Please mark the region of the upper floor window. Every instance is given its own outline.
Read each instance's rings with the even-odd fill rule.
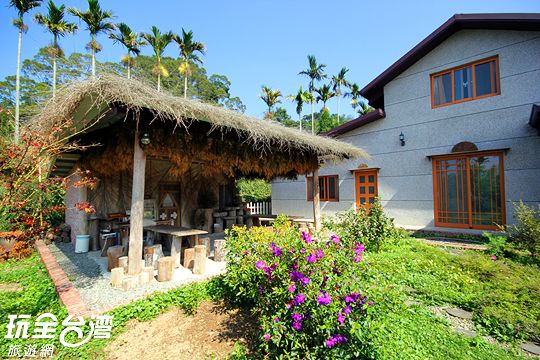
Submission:
[[[326,176],[319,176],[319,192],[321,201],[339,201],[339,186],[338,175],[330,175]],[[307,183],[307,201],[313,201],[313,184],[312,177],[306,177]]]
[[[452,104],[501,94],[500,93],[499,76],[498,57],[495,56],[440,72],[431,75],[431,93],[432,107],[446,106]]]

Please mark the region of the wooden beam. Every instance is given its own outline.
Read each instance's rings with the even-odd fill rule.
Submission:
[[[320,217],[321,219],[320,210],[320,198],[319,181],[318,168],[313,171],[312,181],[313,183],[312,187],[313,191],[313,206],[314,224],[315,228],[317,231],[321,229],[321,224]]]
[[[146,156],[140,145],[139,132],[135,131],[134,148],[133,175],[130,220],[130,230],[128,256],[128,274],[133,275],[137,274],[141,272],[141,265],[143,242],[143,227],[144,205],[145,176]]]

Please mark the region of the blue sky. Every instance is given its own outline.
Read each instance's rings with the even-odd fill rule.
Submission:
[[[465,0],[443,1],[369,1],[273,0],[229,1],[101,0],[102,7],[113,11],[117,22],[124,21],[136,31],[148,31],[153,24],[164,30],[180,32],[182,27],[193,30],[196,40],[204,42],[208,49],[204,61],[208,72],[226,75],[232,82],[232,95],[239,96],[247,107],[247,114],[262,117],[266,107],[258,97],[262,84],[279,89],[285,94],[295,93],[300,85],[307,86],[307,80],[296,74],[307,67],[307,54],[313,54],[321,62],[327,65],[327,71],[331,76],[344,66],[350,69],[348,79],[362,86],[366,84],[455,13],[494,12],[540,12],[540,1],[507,1]],[[15,73],[16,61],[17,31],[10,23],[16,12],[7,6],[9,1],[2,0],[0,7],[0,39],[4,49],[0,61],[0,78]],[[31,57],[40,47],[50,43],[50,37],[43,29],[28,18],[30,28],[23,40],[23,58]],[[80,31],[75,35],[62,40],[62,46],[67,53],[75,51],[84,52],[90,35],[85,31]],[[99,60],[118,61],[124,50],[103,35],[98,40],[105,48],[98,56]],[[86,0],[54,1],[83,9],[87,9]],[[166,51],[166,55],[177,56],[177,47],[170,45]],[[289,113],[294,116],[294,108],[288,100],[283,100]],[[351,107],[344,105],[343,112],[353,114]],[[335,102],[329,103],[330,111],[335,111]],[[150,55],[151,49],[145,48],[142,53]],[[44,6],[37,11],[45,11]]]

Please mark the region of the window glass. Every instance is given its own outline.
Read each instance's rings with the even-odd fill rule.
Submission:
[[[336,199],[336,178],[332,176],[328,178],[328,195],[329,199]]]
[[[454,71],[454,88],[455,100],[457,101],[469,98],[473,96],[472,92],[473,88],[472,81],[473,80],[472,73],[472,67],[468,67],[464,68]]]
[[[494,60],[483,64],[475,65],[476,87],[476,96],[480,96],[498,92],[497,91],[496,84],[496,72]]]
[[[452,102],[452,88],[451,73],[447,73],[442,75],[434,77],[434,97],[435,105],[438,105]]]
[[[374,175],[369,175],[368,178],[368,182],[373,183],[374,181]]]

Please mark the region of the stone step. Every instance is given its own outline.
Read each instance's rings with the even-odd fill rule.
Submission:
[[[468,320],[472,319],[473,315],[473,313],[465,311],[465,310],[458,308],[447,308],[446,311],[449,315],[463,319],[467,319]]]

